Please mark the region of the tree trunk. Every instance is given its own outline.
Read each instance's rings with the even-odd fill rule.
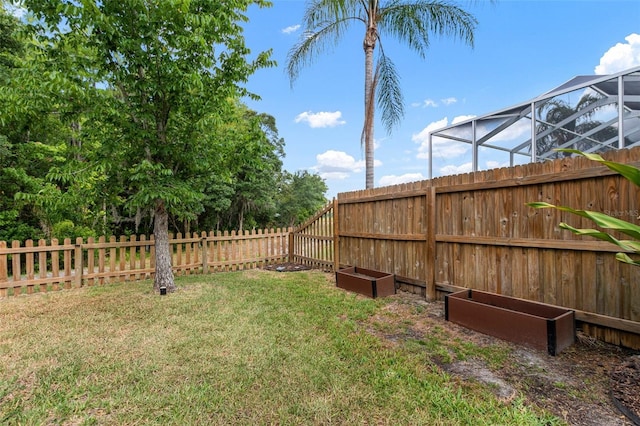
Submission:
[[[168,293],[176,290],[172,268],[172,263],[168,233],[168,213],[162,200],[157,200],[155,208],[154,221],[155,253],[155,269],[154,290],[159,291],[161,287],[166,287]]]
[[[365,112],[363,134],[365,155],[366,175],[366,189],[374,188],[374,128],[375,96],[373,58],[377,32],[375,26],[370,26],[367,31],[363,45],[365,56],[365,83],[364,94]]]
[[[240,207],[238,216],[239,230],[242,231],[243,231],[244,213],[244,202],[241,201],[240,203]]]

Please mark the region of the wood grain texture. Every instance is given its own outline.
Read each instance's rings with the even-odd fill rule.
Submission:
[[[582,158],[568,157],[553,161],[438,178],[427,181],[339,194],[338,202],[350,218],[341,217],[339,222],[341,263],[386,269],[427,289],[435,282],[451,286],[484,290],[575,309],[603,317],[637,322],[640,315],[640,268],[633,268],[615,261],[616,246],[587,237],[580,237],[557,226],[563,221],[575,227],[594,227],[589,220],[552,209],[534,209],[527,206],[527,202],[540,201],[582,209],[600,211],[640,224],[639,190],[625,179],[595,162]],[[602,154],[608,160],[640,166],[640,147]],[[620,340],[626,330],[599,332],[613,340]],[[381,251],[388,253],[391,244],[393,258],[376,254]],[[423,251],[424,266],[415,255]],[[417,215],[420,209],[426,209],[427,214]],[[434,193],[433,197],[427,196],[427,188]],[[419,226],[418,216],[427,226]]]

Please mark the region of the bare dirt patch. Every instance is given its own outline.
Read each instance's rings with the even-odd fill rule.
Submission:
[[[289,262],[283,262],[285,263],[272,264],[264,266],[263,269],[271,271],[282,272],[291,272],[302,271],[311,269],[309,266],[297,263]]]
[[[594,340],[578,332],[578,342],[555,357],[544,352],[509,343],[462,327],[444,320],[444,302],[427,302],[418,296],[402,292],[388,299],[392,302],[365,325],[367,329],[394,345],[411,340],[427,340],[436,333],[442,341],[455,342],[463,348],[466,341],[481,347],[505,347],[506,359],[498,365],[493,365],[481,357],[460,357],[453,354],[449,356],[441,350],[452,352],[450,347],[433,352],[432,361],[445,371],[465,380],[473,380],[488,384],[500,400],[509,401],[518,396],[524,397],[526,401],[556,415],[571,425],[596,426],[632,425],[634,417],[640,414],[638,403],[640,396],[640,357],[635,352]],[[624,413],[619,409],[620,404],[630,412]]]

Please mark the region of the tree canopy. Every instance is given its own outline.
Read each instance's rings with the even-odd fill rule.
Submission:
[[[168,230],[226,229],[250,226],[279,226],[276,199],[284,192],[282,162],[285,142],[278,135],[275,120],[270,115],[249,110],[240,100],[258,96],[247,92],[243,85],[255,70],[273,65],[269,51],[253,55],[245,44],[240,24],[248,19],[244,14],[250,5],[269,6],[266,1],[238,0],[198,1],[108,0],[104,1],[28,0],[23,2],[32,15],[28,25],[17,20],[0,8],[0,120],[0,181],[3,185],[0,194],[0,239],[49,237],[153,230],[156,241],[156,287],[173,285],[168,247]]]

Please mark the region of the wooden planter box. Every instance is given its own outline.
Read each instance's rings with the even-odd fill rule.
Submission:
[[[464,290],[445,296],[445,316],[447,320],[477,331],[503,339],[542,350],[546,350],[550,355],[555,355],[575,343],[575,320],[574,311],[502,295],[474,290]]]
[[[336,283],[337,287],[341,288],[374,298],[379,297],[384,297],[395,294],[395,275],[357,267],[350,267],[338,270],[336,273]]]

